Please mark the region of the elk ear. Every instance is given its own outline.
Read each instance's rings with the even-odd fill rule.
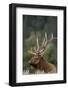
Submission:
[[[32,55],[36,55],[36,53],[34,53],[34,52],[29,50],[28,53]]]

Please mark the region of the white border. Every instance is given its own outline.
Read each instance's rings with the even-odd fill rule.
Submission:
[[[34,82],[39,81],[50,81],[59,80],[63,80],[63,10],[59,11],[61,10],[57,10],[45,9],[38,9],[24,8],[16,8],[16,21],[17,19],[16,24],[16,83],[31,82],[33,82],[36,81]],[[35,75],[23,75],[22,72],[22,67],[23,63],[22,65],[23,61],[22,63],[23,51],[23,47],[22,49],[23,45],[23,42],[22,44],[23,40],[23,25],[22,21],[23,23],[22,19],[23,20],[22,16],[23,14],[32,15],[39,15],[46,16],[44,15],[49,16],[57,16],[57,29],[58,33],[57,31],[58,39],[58,49],[56,50],[58,50],[57,54],[58,66],[58,73],[54,74],[45,74],[41,75],[43,74]]]

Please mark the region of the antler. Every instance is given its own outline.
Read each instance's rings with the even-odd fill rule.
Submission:
[[[43,47],[47,41],[47,33],[45,31],[45,35],[42,45]]]
[[[34,55],[38,54],[39,53],[41,55],[43,55],[45,50],[46,50],[47,45],[53,41],[57,39],[57,38],[53,36],[53,33],[51,33],[51,37],[48,41],[47,37],[47,33],[45,31],[45,36],[43,40],[41,48],[39,45],[39,40],[37,35],[36,41],[37,45],[37,48],[35,47],[28,52]]]
[[[45,33],[46,41],[45,40],[44,44],[42,44],[42,46],[40,50],[40,53],[43,54],[48,44],[57,39],[56,37],[53,37],[53,33],[51,33],[51,37],[48,41],[47,39],[47,35]],[[45,38],[44,37],[44,39],[45,39]]]
[[[37,51],[39,51],[39,44],[38,35],[36,40],[37,44]]]

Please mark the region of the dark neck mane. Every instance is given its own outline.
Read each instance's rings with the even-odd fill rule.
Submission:
[[[46,60],[42,57],[40,57],[40,61],[38,65],[38,68],[41,70],[45,70],[43,71],[47,72],[48,61]]]

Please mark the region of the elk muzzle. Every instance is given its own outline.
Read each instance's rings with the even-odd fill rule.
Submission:
[[[39,60],[30,60],[28,63],[35,68],[37,68],[37,66],[39,62]]]

